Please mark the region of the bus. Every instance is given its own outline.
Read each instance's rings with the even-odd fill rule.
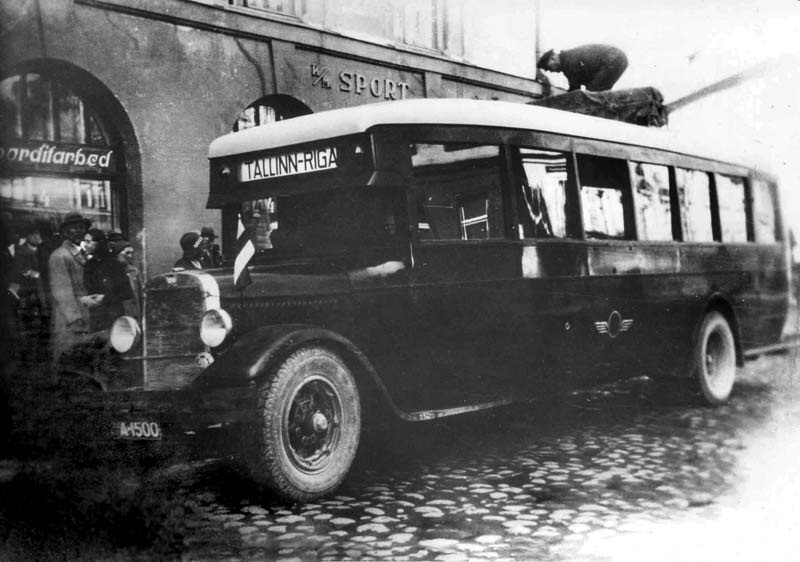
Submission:
[[[789,251],[776,178],[760,165],[683,140],[666,131],[523,104],[457,99],[428,99],[390,102],[322,112],[225,135],[211,143],[209,207],[222,211],[223,247],[230,260],[222,269],[171,271],[148,281],[142,320],[122,316],[114,325],[110,340],[125,359],[123,369],[103,384],[108,390],[158,392],[187,397],[191,407],[175,408],[170,420],[138,414],[119,421],[118,438],[157,438],[187,426],[225,429],[254,479],[291,500],[309,500],[331,493],[343,481],[356,455],[362,430],[384,412],[408,421],[424,421],[540,397],[626,377],[646,376],[677,386],[713,407],[728,401],[742,361],[781,345],[791,301]]]

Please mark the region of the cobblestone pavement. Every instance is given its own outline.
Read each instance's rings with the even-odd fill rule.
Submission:
[[[185,560],[589,560],[800,560],[800,518],[791,505],[800,494],[800,371],[795,354],[763,357],[746,365],[729,405],[713,409],[660,400],[646,378],[575,394],[564,401],[511,407],[502,411],[394,428],[363,448],[361,461],[335,497],[309,504],[285,505],[265,497],[244,480],[214,464],[190,471],[181,493],[200,504],[182,555]]]

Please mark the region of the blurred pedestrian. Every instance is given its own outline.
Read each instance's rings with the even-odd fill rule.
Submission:
[[[89,222],[78,213],[70,212],[65,217],[59,229],[64,239],[61,246],[52,253],[48,262],[50,288],[53,299],[52,330],[51,334],[52,342],[53,364],[57,369],[62,355],[74,346],[87,340],[90,332],[89,309],[97,306],[102,302],[103,294],[88,294],[84,284],[84,268],[86,257],[81,246]]]
[[[117,316],[124,315],[138,318],[140,313],[140,303],[142,283],[140,273],[133,263],[135,252],[133,245],[125,239],[113,242],[110,247],[111,260],[108,266],[108,273],[111,283],[111,290],[109,296],[109,306],[116,307]]]
[[[40,229],[34,222],[26,223],[20,232],[22,237],[15,249],[14,256],[15,265],[13,269],[17,288],[17,316],[20,345],[17,351],[21,360],[30,363],[44,361],[49,329],[49,317],[42,277],[43,266],[40,251],[42,240]]]
[[[222,266],[223,258],[220,251],[220,246],[214,243],[217,237],[213,228],[207,226],[202,228],[200,233],[202,240],[201,244],[202,250],[200,262],[203,269],[218,268]]]
[[[187,232],[181,236],[180,243],[183,253],[182,257],[174,264],[174,270],[182,270],[203,269],[200,259],[203,251],[202,242],[202,237],[196,232]]]
[[[90,310],[90,331],[95,332],[109,329],[118,315],[110,305],[108,295],[111,291],[111,282],[108,265],[112,260],[106,235],[102,230],[95,228],[90,228],[84,236],[82,244],[83,251],[86,255],[86,263],[84,267],[84,284],[88,294],[101,294],[106,295],[101,303]]]
[[[560,51],[549,50],[542,55],[537,62],[537,68],[552,72],[562,72],[567,79],[569,91],[578,90],[583,86],[590,91],[602,91],[611,89],[627,68],[628,61],[624,52],[616,47],[610,45],[596,44],[591,44]]]

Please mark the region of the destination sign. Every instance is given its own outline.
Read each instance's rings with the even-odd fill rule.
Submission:
[[[323,147],[316,149],[283,154],[272,155],[242,162],[240,166],[240,182],[246,182],[328,170],[337,168],[338,160],[336,147]]]

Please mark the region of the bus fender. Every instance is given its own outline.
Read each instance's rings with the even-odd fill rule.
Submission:
[[[240,337],[213,363],[199,375],[192,386],[197,391],[235,386],[257,385],[269,372],[271,368],[297,349],[310,342],[330,346],[332,350],[340,353],[345,361],[353,368],[354,374],[362,383],[368,382],[386,401],[394,411],[400,415],[379,375],[369,360],[352,341],[337,332],[316,326],[299,324],[265,326],[255,329]]]
[[[744,365],[743,353],[741,345],[741,329],[734,309],[726,298],[721,293],[714,293],[709,298],[701,316],[696,323],[693,333],[692,344],[696,341],[705,316],[711,311],[715,310],[721,313],[725,317],[729,324],[734,336],[735,349],[736,355],[736,362],[738,366]]]

